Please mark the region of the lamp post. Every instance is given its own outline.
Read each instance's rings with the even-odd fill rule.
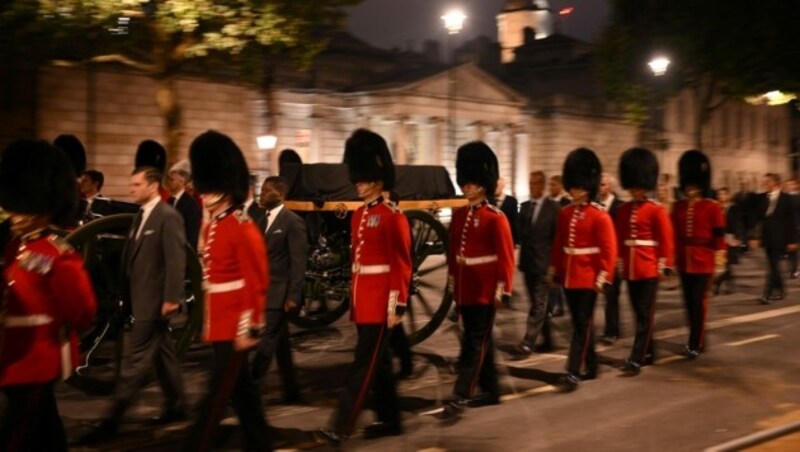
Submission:
[[[649,61],[648,65],[655,79],[652,85],[652,97],[648,122],[653,141],[653,148],[663,151],[666,147],[662,135],[664,127],[664,103],[663,94],[659,88],[663,85],[663,78],[667,73],[668,68],[671,63],[669,59],[663,56],[656,56]]]
[[[455,124],[456,118],[456,107],[455,103],[456,91],[456,73],[453,40],[454,36],[460,32],[467,17],[461,9],[451,9],[444,14],[441,18],[448,33],[447,48],[447,54],[451,59],[452,66],[449,70],[448,75],[448,146],[451,157],[455,160],[456,146],[456,128]]]

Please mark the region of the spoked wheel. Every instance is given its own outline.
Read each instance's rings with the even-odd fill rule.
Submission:
[[[127,319],[122,310],[123,284],[120,271],[123,246],[134,216],[130,214],[117,214],[95,220],[71,233],[65,238],[83,257],[85,267],[91,279],[98,303],[98,309],[95,323],[80,336],[80,345],[82,360],[76,373],[66,381],[79,389],[94,394],[111,394],[119,374],[122,355],[122,333]],[[186,296],[186,309],[171,320],[171,335],[175,341],[177,355],[182,356],[199,333],[202,323],[202,273],[200,263],[194,250],[187,246],[187,257],[185,282]]]
[[[416,210],[404,211],[409,222],[411,237],[412,276],[410,287],[407,311],[403,318],[403,324],[411,345],[417,344],[428,338],[440,325],[446,316],[452,303],[452,297],[447,288],[447,261],[448,233],[443,224],[428,212]]]

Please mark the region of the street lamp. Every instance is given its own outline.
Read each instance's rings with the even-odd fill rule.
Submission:
[[[667,57],[661,56],[656,56],[647,63],[653,75],[657,79],[652,82],[652,89],[650,110],[650,114],[648,119],[649,127],[653,140],[654,148],[660,150],[665,150],[667,146],[666,140],[663,139],[662,135],[664,127],[664,103],[663,94],[659,89],[661,84],[663,84],[663,80],[659,80],[666,74],[671,61]]]
[[[648,64],[655,77],[663,76],[666,72],[671,62],[668,58],[661,56],[652,59]]]
[[[456,89],[456,73],[453,41],[453,37],[462,30],[463,24],[467,17],[463,11],[459,9],[451,9],[444,14],[441,18],[448,33],[447,46],[447,53],[450,57],[453,65],[449,70],[448,77],[448,139],[449,150],[455,161],[456,145],[455,127],[456,115],[456,107],[455,103]]]

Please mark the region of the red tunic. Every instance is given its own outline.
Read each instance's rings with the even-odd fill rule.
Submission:
[[[231,341],[238,336],[247,335],[250,328],[260,328],[263,324],[264,304],[269,282],[269,271],[265,244],[258,228],[243,211],[231,209],[212,218],[203,230],[204,304],[203,339],[208,342]]]
[[[351,319],[358,324],[385,324],[389,313],[401,314],[407,304],[408,292],[412,269],[410,250],[410,233],[408,221],[404,214],[391,203],[380,198],[358,208],[351,219],[352,254]]]
[[[725,230],[725,222],[721,206],[718,202],[710,199],[701,199],[692,203],[686,200],[679,201],[674,204],[671,216],[675,232],[676,258],[676,264],[679,272],[691,274],[713,274],[715,267],[715,251],[727,249],[724,238]]]
[[[617,255],[617,242],[611,216],[598,205],[593,203],[578,205],[571,204],[561,209],[558,220],[556,234],[551,254],[551,270],[554,279],[568,289],[581,289],[592,290],[612,282]]]
[[[501,210],[484,202],[473,206],[466,206],[454,211],[450,227],[450,240],[448,254],[449,273],[452,278],[454,300],[461,306],[490,305],[500,300],[502,296],[511,294],[514,274],[514,244],[508,220]]]
[[[622,279],[636,280],[657,278],[665,268],[673,268],[674,236],[672,226],[667,213],[663,206],[651,200],[628,202],[622,205],[617,213],[616,228],[618,247],[622,261]]]
[[[3,276],[5,292],[2,302],[3,310],[0,332],[0,386],[47,383],[69,375],[74,371],[79,359],[76,331],[87,328],[93,320],[96,312],[96,298],[89,278],[83,267],[83,260],[68,244],[58,237],[47,232],[39,232],[27,236],[21,241],[14,241],[8,245],[5,255],[7,264]]]

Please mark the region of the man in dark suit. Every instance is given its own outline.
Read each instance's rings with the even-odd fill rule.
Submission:
[[[572,202],[569,195],[564,189],[562,175],[554,175],[550,177],[548,184],[549,198],[556,202],[560,208],[567,206]],[[558,286],[550,288],[548,304],[548,313],[555,317],[563,315],[565,310],[564,305],[564,296],[563,287]]]
[[[167,179],[168,185],[171,195],[168,201],[181,215],[183,219],[185,235],[187,243],[196,251],[202,218],[201,209],[195,199],[186,192],[186,188],[191,179],[191,171],[188,160],[183,160],[173,165],[169,172]]]
[[[519,215],[518,210],[518,202],[516,198],[510,195],[505,194],[504,190],[506,182],[503,178],[498,180],[495,195],[495,204],[505,215],[511,227],[512,236],[515,244],[519,244],[518,237],[518,219]]]
[[[187,406],[182,379],[173,342],[169,335],[169,316],[177,311],[180,302],[184,297],[184,280],[186,256],[184,230],[180,214],[167,204],[161,201],[160,190],[161,175],[158,169],[151,167],[140,167],[135,169],[131,177],[130,194],[134,201],[142,206],[135,218],[123,250],[122,259],[124,290],[124,308],[131,316],[123,341],[123,357],[120,376],[116,384],[111,415],[96,429],[78,441],[87,444],[113,439],[125,412],[155,367],[157,378],[165,397],[165,407],[160,416],[151,420],[152,424],[162,424],[185,419]]]
[[[284,385],[283,403],[296,403],[301,399],[291,355],[287,317],[288,312],[298,309],[302,302],[303,288],[308,250],[308,240],[304,220],[283,205],[289,188],[287,182],[281,176],[268,177],[262,186],[259,202],[265,210],[260,225],[266,243],[270,272],[270,281],[266,305],[266,323],[265,334],[255,355],[252,367],[252,373],[255,380],[260,380],[268,371],[273,355],[275,355]]]
[[[783,277],[780,272],[780,260],[786,254],[797,250],[797,220],[791,196],[780,191],[780,176],[774,173],[767,173],[763,179],[763,186],[766,192],[760,195],[758,204],[757,217],[761,225],[761,244],[765,249],[769,266],[766,285],[762,297],[758,300],[765,305],[783,299],[785,294]]]
[[[611,344],[615,342],[620,335],[619,320],[619,300],[622,278],[616,276],[613,282],[605,293],[605,318],[604,333],[600,340],[606,344]],[[619,208],[623,203],[614,191],[615,185],[615,178],[609,174],[605,173],[602,176],[598,196],[598,204],[611,216],[612,221],[616,221],[617,212]]]
[[[798,186],[798,181],[794,179],[789,179],[784,184],[784,192],[790,196],[795,214],[798,240],[800,241],[800,186]],[[800,257],[796,248],[794,251],[788,253],[790,279],[796,279],[800,274],[798,271],[798,264],[800,264]]]
[[[740,237],[744,234],[744,224],[742,220],[742,216],[737,205],[732,201],[728,187],[721,187],[716,190],[717,200],[721,203],[725,217],[725,240],[728,246],[727,251],[727,258],[724,273],[714,276],[713,285],[713,294],[719,295],[723,283],[727,283],[727,293],[733,293],[736,289],[733,270],[733,265],[738,264],[741,247]]]
[[[523,272],[531,304],[527,324],[526,333],[520,347],[524,353],[552,351],[553,346],[547,310],[549,289],[547,283],[547,271],[549,264],[552,244],[555,237],[556,224],[560,208],[558,204],[544,193],[546,177],[542,171],[535,171],[529,175],[529,185],[531,200],[522,204],[520,214],[519,234],[520,254],[518,268]],[[539,333],[543,336],[541,345],[535,346]]]

